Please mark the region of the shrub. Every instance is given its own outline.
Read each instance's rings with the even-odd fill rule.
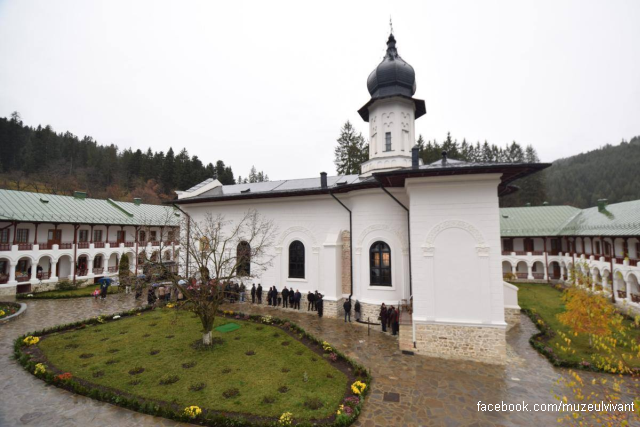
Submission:
[[[161,350],[154,349],[150,351],[149,354],[153,356],[154,355],[158,354],[160,351]]]
[[[206,386],[206,384],[204,383],[196,383],[198,384],[194,384],[189,387],[189,390],[195,392],[203,390]]]
[[[192,362],[183,363],[182,366],[184,369],[188,369],[193,367],[196,366],[196,362],[194,361],[190,361]]]
[[[98,378],[103,377],[105,373],[103,372],[105,371],[97,371],[92,374],[93,378]]]
[[[140,384],[141,382],[141,380],[139,379],[135,379],[131,381],[130,380],[129,385],[130,385],[134,386]]]
[[[290,342],[289,341],[285,341],[280,344],[283,346],[289,346],[290,344]]]
[[[79,356],[82,359],[86,359],[91,358],[95,355],[94,354],[88,353],[84,353]]]
[[[245,355],[251,356],[256,354],[255,351],[251,350],[248,351],[244,353],[247,354]]]
[[[282,368],[281,372],[286,373],[290,372],[290,369],[286,368],[285,366],[284,368]]]
[[[315,397],[308,399],[304,402],[304,406],[309,409],[314,410],[321,409],[324,405],[324,403],[319,398]]]
[[[262,399],[262,403],[265,404],[271,404],[275,403],[276,400],[275,397],[271,396],[266,396]]]
[[[138,367],[140,366],[136,367],[132,368],[134,369],[129,370],[129,374],[132,375],[138,375],[144,372],[146,370],[142,367]]]
[[[118,363],[119,361],[115,359],[110,359],[105,362],[107,366],[108,365],[112,365]]]
[[[75,349],[79,347],[79,345],[74,343],[70,343],[65,346],[65,349]]]
[[[175,383],[179,381],[179,377],[174,375],[167,375],[169,376],[164,376],[159,382],[160,385],[170,385]]]
[[[239,389],[235,388],[229,388],[222,393],[223,397],[227,399],[241,395]]]
[[[222,371],[223,374],[227,374],[232,372],[233,371],[229,368],[224,368]]]
[[[289,389],[288,387],[283,385],[284,386],[279,387],[278,390],[281,393],[286,393],[290,390]]]
[[[108,352],[107,353],[113,354],[119,352],[119,349],[110,349],[106,351]]]

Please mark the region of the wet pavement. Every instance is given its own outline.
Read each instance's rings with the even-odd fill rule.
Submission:
[[[478,412],[478,402],[491,403],[554,403],[551,390],[561,393],[556,381],[560,375],[567,375],[567,371],[553,367],[528,344],[529,337],[537,331],[529,319],[521,315],[522,324],[508,332],[508,366],[503,366],[430,358],[402,354],[394,338],[375,329],[368,330],[366,326],[345,323],[338,319],[320,319],[307,313],[243,304],[242,312],[265,313],[292,320],[317,337],[326,340],[348,356],[371,369],[373,380],[372,388],[363,412],[355,425],[368,427],[383,426],[524,426],[557,424],[558,413],[532,412]],[[88,298],[29,301],[27,312],[16,320],[0,326],[0,426],[179,426],[183,424],[134,412],[79,396],[47,385],[27,372],[12,358],[13,339],[30,331],[136,307],[132,295],[116,295],[103,302]],[[384,401],[384,393],[398,393],[399,402]],[[603,375],[580,373],[586,380]],[[240,307],[235,303],[224,308],[236,310]]]

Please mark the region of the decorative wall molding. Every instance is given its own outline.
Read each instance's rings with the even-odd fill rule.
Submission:
[[[368,227],[362,231],[358,238],[356,247],[361,249],[363,244],[364,240],[369,233],[376,231],[387,231],[392,233],[396,235],[400,242],[402,251],[408,251],[408,245],[407,240],[399,230],[391,228],[385,224],[375,224]]]
[[[292,226],[283,232],[280,237],[278,241],[276,246],[282,246],[283,242],[289,235],[293,233],[298,232],[305,234],[311,241],[314,246],[317,245],[317,241],[315,237],[307,228],[300,226]]]
[[[433,257],[435,254],[435,240],[440,233],[446,229],[455,228],[461,229],[467,231],[476,240],[476,251],[478,256],[485,257],[490,256],[490,247],[485,242],[484,238],[479,230],[469,223],[461,220],[448,220],[440,223],[433,227],[428,233],[424,243],[421,247],[423,251],[423,256],[428,257]]]

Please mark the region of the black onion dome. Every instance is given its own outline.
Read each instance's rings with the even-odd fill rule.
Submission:
[[[372,98],[386,97],[397,95],[412,97],[416,90],[415,72],[412,66],[402,59],[399,55],[396,48],[396,41],[392,33],[387,42],[387,51],[383,60],[369,76],[367,82],[368,90]]]

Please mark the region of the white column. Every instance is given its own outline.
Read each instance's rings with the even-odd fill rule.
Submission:
[[[630,304],[632,303],[631,294],[631,288],[630,283],[629,281],[625,281],[626,293],[626,300],[628,304]]]
[[[57,280],[57,262],[55,262],[51,261],[50,268],[50,273],[51,271],[50,278],[51,279]]]
[[[532,269],[532,265],[528,264],[527,263],[528,273],[528,277],[526,277],[530,280],[534,278],[533,275]]]
[[[93,256],[91,257],[87,256],[88,260],[88,268],[87,275],[90,276],[94,276],[93,269],[94,262],[94,258]]]
[[[548,265],[543,263],[544,275],[544,280],[549,280],[548,267]]]
[[[33,281],[37,281],[37,269],[38,265],[36,261],[35,265],[33,261],[31,264],[31,275],[30,280]]]
[[[18,263],[12,262],[10,260],[9,271],[9,279],[8,283],[11,284],[11,283],[15,284],[16,282],[15,271],[17,264]]]

